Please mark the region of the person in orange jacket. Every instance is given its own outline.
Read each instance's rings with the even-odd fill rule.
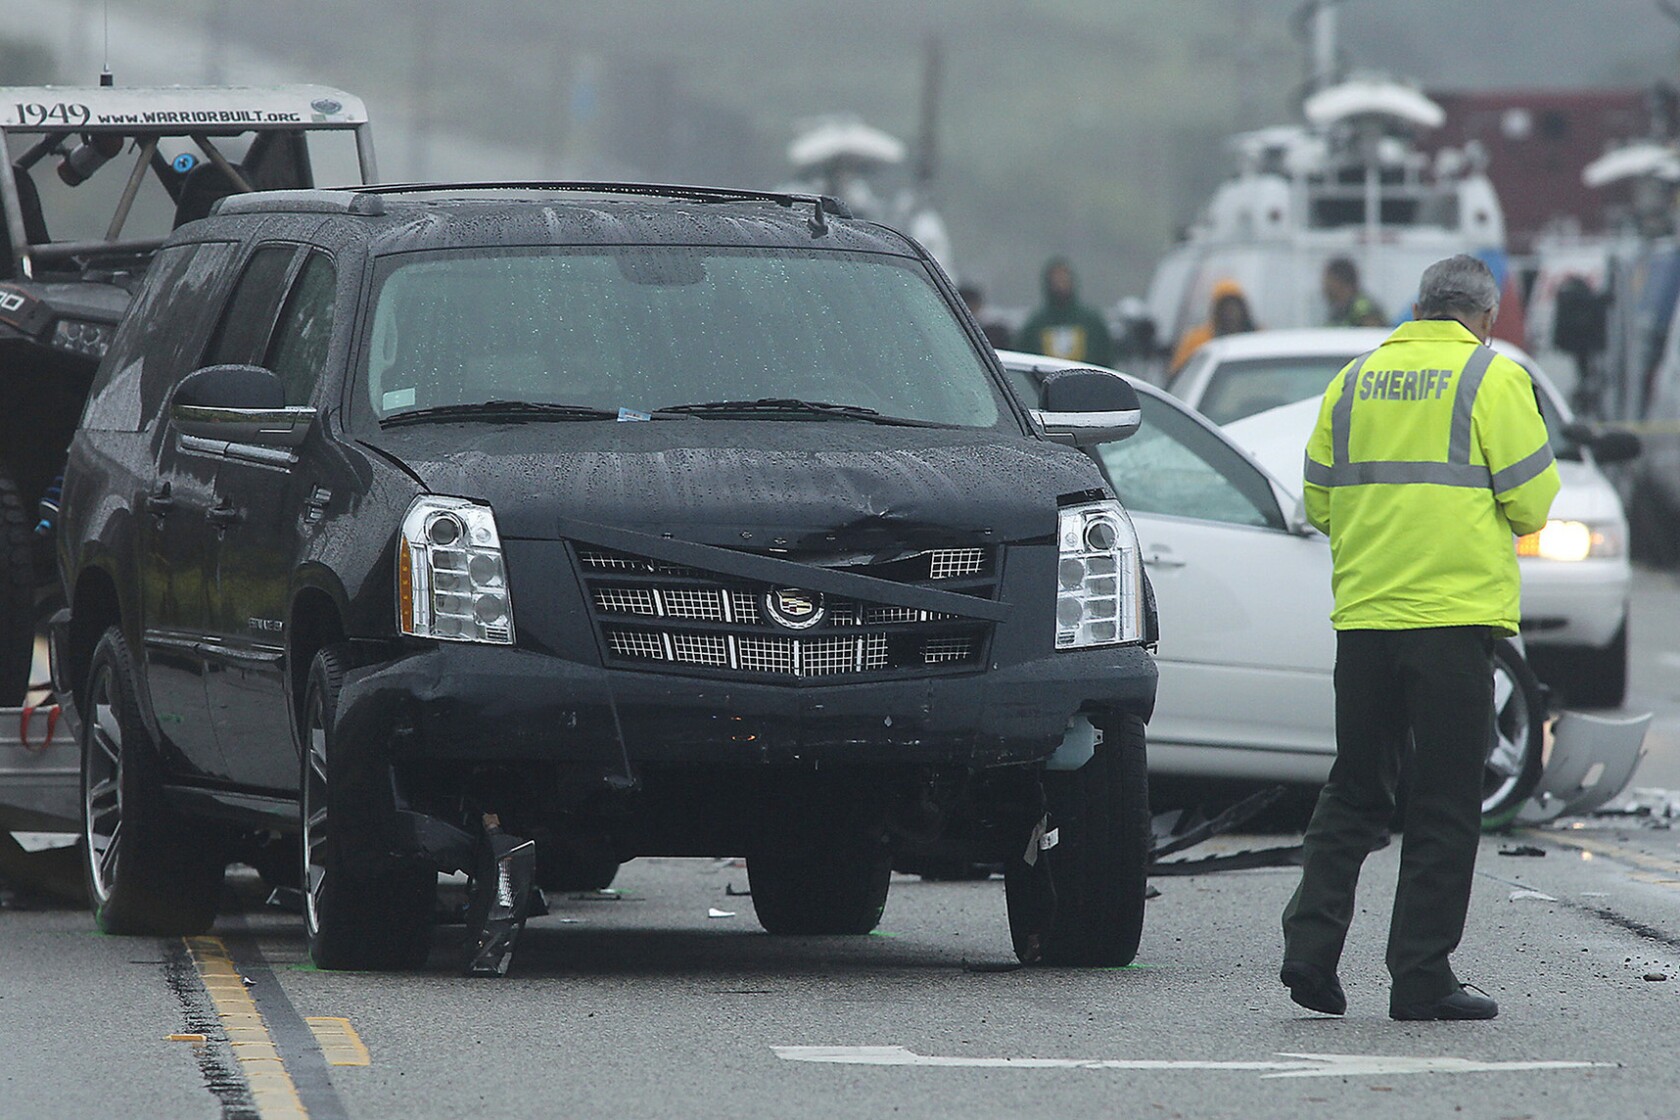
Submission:
[[[1211,293],[1208,319],[1185,332],[1174,352],[1169,368],[1169,376],[1175,376],[1201,346],[1214,337],[1257,330],[1244,290],[1236,280],[1225,278],[1215,282]]]

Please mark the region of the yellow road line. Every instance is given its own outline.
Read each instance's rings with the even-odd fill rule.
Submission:
[[[1652,876],[1639,876],[1642,880],[1669,886],[1680,886],[1680,861],[1643,852],[1619,844],[1576,832],[1549,831],[1531,834],[1561,845],[1613,859],[1656,874]]]
[[[371,1060],[369,1052],[348,1019],[342,1017],[308,1016],[305,1021],[318,1043],[328,1066],[369,1066]]]
[[[258,1115],[264,1120],[307,1120],[308,1115],[265,1022],[221,939],[209,936],[184,938],[204,986],[223,1024],[240,1071],[248,1083]]]

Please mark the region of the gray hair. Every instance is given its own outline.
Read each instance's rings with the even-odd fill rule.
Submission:
[[[1488,266],[1474,257],[1462,254],[1437,262],[1426,269],[1420,279],[1417,312],[1419,318],[1455,317],[1460,315],[1496,312],[1500,301],[1500,291]]]

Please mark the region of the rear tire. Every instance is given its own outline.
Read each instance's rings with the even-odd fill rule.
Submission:
[[[891,876],[891,850],[878,831],[862,826],[850,810],[850,797],[816,795],[767,829],[747,858],[749,884],[758,920],[766,931],[780,935],[863,935],[875,930],[883,913]]]
[[[1105,727],[1105,741],[1079,770],[1045,772],[1043,781],[1049,829],[1056,830],[1057,844],[1042,855],[1049,861],[1056,899],[1052,926],[1043,938],[1041,960],[1052,965],[1118,967],[1134,961],[1142,934],[1151,839],[1145,730],[1142,718],[1126,713]],[[1020,880],[1008,879],[1006,889],[1012,908],[1030,905],[1023,888],[1007,889]]]
[[[343,822],[374,813],[376,806],[355,803],[344,779],[357,745],[334,742],[333,735],[338,700],[350,661],[344,649],[331,646],[318,652],[309,670],[302,721],[300,796],[301,876],[304,885],[306,934],[311,961],[322,970],[416,970],[424,965],[429,952],[437,895],[437,873],[429,868],[399,865],[363,840],[367,829],[344,827]]]
[[[27,509],[21,492],[12,478],[0,468],[0,707],[15,707],[23,704],[28,687],[34,652],[35,606],[34,541]]]
[[[183,819],[163,802],[163,763],[140,715],[134,663],[119,629],[113,626],[100,638],[92,656],[83,701],[81,786],[88,897],[100,930],[110,934],[166,936],[201,934],[213,925],[225,870],[220,836]]]

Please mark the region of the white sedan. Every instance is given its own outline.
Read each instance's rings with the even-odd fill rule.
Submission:
[[[1170,395],[1137,379],[1130,379],[1139,393],[1144,423],[1134,436],[1093,450],[1133,523],[1160,615],[1158,702],[1149,726],[1149,769],[1153,775],[1319,784],[1327,778],[1335,750],[1329,541],[1304,523],[1299,500],[1222,430]],[[1545,708],[1538,684],[1514,647],[1501,642],[1495,673],[1498,719],[1484,780],[1484,820],[1491,827],[1510,821],[1541,775]],[[1020,398],[1036,404],[1040,376],[1078,363],[1004,351],[999,354]]]
[[[1562,483],[1546,528],[1517,542],[1522,576],[1523,634],[1529,658],[1539,676],[1578,707],[1616,707],[1624,700],[1627,672],[1627,607],[1630,580],[1626,521],[1620,498],[1597,464],[1635,455],[1638,447],[1623,432],[1596,438],[1576,424],[1565,400],[1532,358],[1515,346],[1496,341],[1495,349],[1521,364],[1534,380],[1538,402],[1551,434]],[[1214,339],[1200,349],[1169,388],[1214,423],[1226,426],[1277,477],[1288,482],[1291,493],[1299,493],[1303,450],[1326,386],[1349,361],[1381,344],[1389,333],[1381,329],[1326,329],[1251,332]]]

